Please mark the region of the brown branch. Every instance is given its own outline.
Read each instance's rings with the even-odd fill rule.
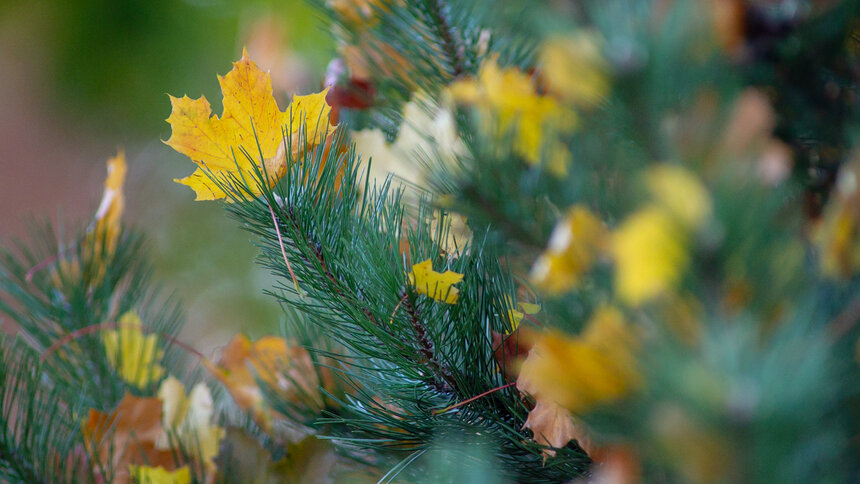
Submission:
[[[464,56],[464,50],[461,42],[458,41],[456,32],[451,24],[450,25],[448,6],[444,0],[434,0],[431,13],[432,19],[437,28],[436,30],[441,42],[442,49],[451,63],[453,77],[458,78],[466,72]]]
[[[425,327],[421,320],[419,311],[413,304],[404,288],[403,294],[405,298],[403,305],[410,319],[414,331],[419,344],[418,350],[424,361],[434,369],[434,374],[441,375],[443,381],[439,382],[434,378],[432,385],[439,391],[445,393],[451,393],[456,385],[453,376],[448,368],[441,364],[436,357],[434,346],[428,335]]]

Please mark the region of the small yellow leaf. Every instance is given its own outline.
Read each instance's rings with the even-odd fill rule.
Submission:
[[[128,312],[119,318],[118,330],[107,330],[102,332],[102,338],[109,363],[115,368],[126,382],[139,388],[143,388],[161,378],[165,370],[157,364],[163,356],[163,351],[157,348],[157,334],[151,334],[144,336],[142,332],[142,323],[138,315],[133,312]]]
[[[524,302],[519,302],[518,305],[519,310],[515,309],[509,309],[508,314],[509,320],[511,321],[512,331],[516,331],[525,315],[532,315],[538,313],[541,309],[540,305]],[[506,297],[507,306],[513,306],[512,300],[508,297]]]
[[[319,93],[303,96],[294,96],[290,108],[282,112],[278,107],[273,95],[270,75],[257,67],[244,51],[242,59],[234,63],[234,68],[225,76],[219,77],[223,98],[223,113],[220,118],[212,114],[209,102],[203,97],[195,100],[185,96],[181,98],[171,97],[172,111],[167,121],[172,126],[172,133],[166,143],[177,151],[186,155],[200,167],[186,178],[174,180],[192,188],[197,194],[197,200],[212,200],[226,198],[226,193],[207,175],[207,169],[225,185],[233,185],[229,178],[234,177],[254,195],[262,193],[256,182],[254,163],[261,170],[265,169],[269,184],[273,185],[287,171],[284,144],[284,136],[291,138],[293,159],[305,150],[317,145],[323,136],[328,137],[334,130],[329,118],[331,108],[325,101],[327,89]],[[306,146],[299,146],[299,129],[305,129]],[[251,161],[241,152],[245,149],[255,161]],[[261,166],[259,158],[261,154],[265,164]]]
[[[224,435],[224,430],[212,423],[213,411],[213,399],[207,386],[202,382],[195,385],[192,389],[190,395],[186,396],[185,387],[179,380],[170,375],[161,385],[158,392],[158,397],[163,401],[163,424],[165,429],[174,438],[178,440],[190,455],[201,458],[207,467],[214,468],[214,458],[218,455],[219,444]],[[167,450],[171,448],[170,440],[166,434],[155,443],[157,448]]]
[[[448,270],[443,273],[433,271],[431,259],[428,259],[424,261],[413,265],[411,272],[407,274],[409,283],[414,286],[418,293],[424,294],[439,302],[444,302],[448,304],[456,304],[459,293],[459,289],[452,286],[463,280],[464,275]]]
[[[190,484],[191,478],[189,468],[186,466],[173,471],[166,470],[162,467],[139,466],[131,465],[129,468],[130,473],[137,484]]]

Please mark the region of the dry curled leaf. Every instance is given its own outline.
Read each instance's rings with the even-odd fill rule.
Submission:
[[[172,451],[156,449],[156,442],[163,435],[162,420],[162,403],[160,399],[137,397],[127,393],[114,411],[110,414],[91,409],[83,425],[82,430],[87,451],[91,458],[98,463],[97,469],[113,469],[113,483],[130,483],[130,466],[135,465],[161,466],[168,470],[175,469],[176,463]]]
[[[533,433],[533,438],[537,443],[550,447],[543,451],[544,458],[554,456],[556,451],[551,448],[562,448],[569,442],[579,437],[578,430],[575,426],[571,412],[550,400],[544,399],[538,399],[535,406],[529,413],[523,428],[529,428]]]

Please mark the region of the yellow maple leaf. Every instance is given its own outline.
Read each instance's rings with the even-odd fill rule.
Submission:
[[[212,396],[207,386],[203,383],[197,383],[192,389],[190,394],[186,395],[185,386],[175,377],[171,376],[163,381],[158,391],[158,397],[163,401],[163,425],[167,433],[160,439],[156,441],[156,448],[167,450],[171,448],[169,435],[173,438],[177,439],[192,456],[199,457],[207,467],[214,470],[214,460],[219,450],[219,444],[224,435],[224,429],[212,423],[212,418],[214,413]]]
[[[145,336],[142,332],[142,323],[138,315],[133,312],[127,312],[119,318],[118,330],[107,330],[102,332],[102,338],[109,363],[115,368],[126,382],[137,387],[142,388],[159,379],[164,373],[164,369],[156,363],[163,357],[164,351],[157,348],[157,334],[150,334]]]
[[[584,333],[577,337],[570,337],[558,332],[550,332],[540,335],[521,368],[517,381],[517,388],[535,396],[538,400],[546,398],[579,415],[586,412],[595,406],[613,401],[624,396],[639,384],[640,378],[636,364],[634,351],[637,339],[619,311],[612,308],[602,308],[593,315]]]
[[[443,273],[437,272],[433,270],[431,259],[413,265],[411,272],[407,274],[409,283],[414,286],[418,293],[424,294],[439,302],[444,302],[448,304],[456,304],[459,294],[459,289],[452,286],[463,280],[464,275],[448,270]]]
[[[196,192],[197,200],[212,200],[226,198],[227,194],[208,174],[215,176],[220,183],[232,186],[231,177],[238,179],[254,196],[261,193],[254,171],[254,164],[267,175],[270,187],[286,172],[284,136],[291,138],[293,160],[306,149],[310,149],[334,131],[329,119],[331,107],[325,101],[327,89],[319,93],[293,97],[290,107],[285,111],[280,111],[272,93],[271,77],[248,58],[245,50],[241,59],[233,64],[234,68],[226,75],[218,77],[223,96],[223,112],[220,117],[212,114],[209,102],[203,97],[196,99],[171,97],[172,111],[167,120],[172,129],[171,136],[165,143],[188,157],[198,165],[198,169],[187,177],[175,181],[189,186]],[[304,129],[306,146],[299,146],[299,131]],[[241,153],[245,149],[256,161],[251,161]],[[259,165],[260,152],[264,161],[264,165]]]
[[[191,480],[190,472],[188,467],[184,466],[173,471],[169,471],[160,466],[155,467],[145,466],[137,466],[133,465],[129,467],[130,474],[136,483],[141,484],[190,484]]]

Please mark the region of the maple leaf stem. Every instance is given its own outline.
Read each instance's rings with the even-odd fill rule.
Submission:
[[[300,298],[304,299],[304,295],[300,288],[297,278],[288,259],[277,219],[273,209],[271,205],[268,205],[269,210],[272,218],[274,227],[276,232],[282,255],[288,270],[294,283],[296,291]]]
[[[504,385],[491,389],[480,394],[463,401],[440,410],[436,410],[431,413],[435,416],[447,412],[454,409],[472,402],[483,397],[502,390],[510,387],[516,385],[516,382],[511,382]]]
[[[136,326],[141,328],[148,329],[146,325],[127,322],[110,321],[87,326],[73,331],[55,342],[44,351],[40,357],[40,362],[44,362],[49,356],[62,347],[72,341],[79,338],[102,330],[113,329],[117,329],[120,324],[124,324]],[[203,360],[207,358],[199,351],[187,344],[169,335],[159,332],[155,332],[162,338],[171,343],[176,345]]]

